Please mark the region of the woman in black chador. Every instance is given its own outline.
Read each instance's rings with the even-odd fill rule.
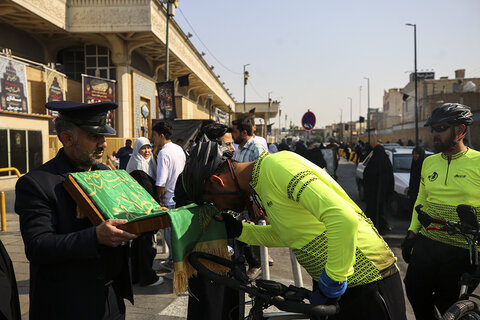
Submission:
[[[371,219],[378,231],[382,234],[390,230],[386,216],[387,205],[389,196],[394,192],[394,184],[393,167],[382,145],[376,145],[373,150],[373,154],[364,170],[365,199],[367,204],[366,215]]]
[[[422,165],[425,158],[425,150],[421,147],[418,146],[413,149],[412,154],[412,160],[410,172],[410,178],[409,182],[408,195],[410,202],[411,209],[410,212],[411,212],[416,201],[419,189],[421,174]]]

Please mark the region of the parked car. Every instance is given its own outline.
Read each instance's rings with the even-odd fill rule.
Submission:
[[[412,163],[412,152],[414,147],[409,146],[389,145],[384,145],[386,153],[392,163],[394,174],[394,192],[389,201],[390,209],[393,215],[408,215],[410,208],[409,201],[407,195],[409,184],[411,161]],[[365,200],[363,177],[363,173],[365,168],[372,156],[373,151],[364,159],[363,163],[359,163],[356,169],[356,180],[360,199]],[[426,156],[433,154],[431,151],[426,151]]]

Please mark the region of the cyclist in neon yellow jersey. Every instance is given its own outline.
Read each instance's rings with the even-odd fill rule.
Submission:
[[[284,151],[273,154],[264,153],[254,162],[238,163],[231,160],[225,146],[211,141],[198,143],[194,149],[184,169],[183,184],[189,197],[197,203],[212,202],[219,210],[242,211],[249,196],[255,196],[268,218],[271,225],[263,226],[241,223],[228,214],[222,214],[229,236],[250,244],[274,247],[291,247],[300,263],[314,279],[314,292],[311,303],[324,304],[327,300],[342,297],[339,301],[341,312],[334,319],[406,319],[403,292],[395,256],[362,211],[328,173],[311,162],[292,152]]]
[[[463,139],[467,131],[467,126],[472,123],[472,114],[469,107],[460,104],[448,103],[433,110],[424,126],[430,126],[436,154],[425,159],[422,167],[420,188],[415,206],[422,204],[424,209],[431,217],[453,221],[459,221],[455,208],[460,204],[466,204],[474,206],[480,209],[480,199],[478,195],[480,190],[480,152],[464,146]],[[427,230],[420,224],[417,214],[414,209],[407,237],[402,246],[404,259],[409,264],[405,280],[406,292],[417,319],[434,319],[434,306],[443,314],[457,299],[460,287],[458,283],[461,275],[467,271],[473,271],[469,262],[470,256],[466,241],[459,235],[452,235],[439,231]]]

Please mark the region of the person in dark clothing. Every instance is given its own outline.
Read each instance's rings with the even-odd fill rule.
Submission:
[[[415,145],[413,141],[410,139],[407,141],[407,146],[414,146]]]
[[[366,215],[371,219],[378,231],[382,234],[390,229],[386,217],[387,205],[389,197],[393,192],[394,188],[394,181],[393,168],[391,162],[382,145],[377,145],[373,150],[373,154],[366,166],[363,174],[365,190],[365,197],[367,206]]]
[[[357,166],[360,160],[361,161],[364,150],[364,145],[363,141],[360,140],[356,143],[354,151],[356,155],[355,161],[356,163]]]
[[[126,167],[133,152],[133,150],[131,146],[132,144],[132,140],[128,139],[127,139],[124,147],[120,148],[116,154],[116,156],[119,160],[119,169],[126,169]]]
[[[164,279],[156,274],[156,271],[152,269],[154,259],[157,253],[154,245],[156,231],[151,231],[142,234],[138,238],[133,240],[131,244],[131,263],[132,283],[139,283],[140,286],[148,286],[159,285],[163,283]],[[144,137],[140,137],[134,142],[133,153],[127,165],[126,170],[158,203],[159,201],[158,194],[155,187],[156,167],[156,163],[152,154],[152,148],[149,140]]]
[[[187,320],[204,320],[243,319],[243,309],[238,307],[244,300],[244,296],[240,292],[212,282],[199,274],[193,277],[188,280],[189,297],[188,301]],[[235,152],[231,130],[232,129],[220,123],[209,123],[202,128],[197,136],[197,141],[200,141],[204,135],[211,140],[220,140],[229,148],[232,153]],[[183,206],[192,203],[184,189],[182,180],[183,172],[178,178],[175,189],[175,197],[176,207]],[[232,238],[230,242],[234,242]]]
[[[421,147],[418,146],[413,149],[412,154],[412,160],[410,172],[410,178],[409,182],[408,195],[410,202],[410,212],[412,212],[414,205],[416,201],[419,189],[421,174],[422,165],[425,158],[425,150]]]
[[[404,146],[404,144],[402,140],[400,139],[398,139],[397,144],[401,145],[399,146]]]
[[[303,140],[300,140],[295,143],[295,153],[296,153],[302,156],[302,157],[306,157],[307,149],[305,145],[304,144]]]
[[[0,241],[0,319],[5,320],[20,320],[21,316],[18,292],[18,290],[14,270],[12,262],[1,240]]]
[[[118,107],[114,102],[105,102],[90,104],[68,101],[56,101],[45,104],[47,108],[59,112],[59,116],[55,121],[55,129],[63,146],[52,160],[29,172],[18,180],[16,187],[15,211],[19,214],[20,228],[25,247],[26,256],[30,263],[30,303],[29,316],[31,320],[42,319],[125,319],[125,309],[124,298],[133,302],[133,297],[128,264],[128,245],[123,244],[138,237],[116,227],[126,223],[127,219],[109,219],[96,226],[78,212],[76,203],[63,186],[65,180],[71,172],[78,172],[110,169],[101,163],[106,146],[105,135],[115,134],[115,130],[106,124],[107,111]]]
[[[278,146],[278,151],[290,151],[290,149],[285,139],[282,139],[281,143]]]
[[[327,166],[325,159],[324,159],[322,151],[320,147],[316,147],[314,143],[310,143],[307,151],[306,152],[305,158],[306,158],[321,168],[326,168]]]
[[[368,142],[367,141],[364,145],[364,147],[360,161],[363,162],[364,160],[370,153],[373,149],[370,143]]]

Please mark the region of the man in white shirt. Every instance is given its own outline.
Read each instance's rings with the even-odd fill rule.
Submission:
[[[161,121],[152,128],[153,134],[153,143],[160,148],[157,158],[157,170],[156,183],[155,183],[161,204],[162,205],[168,208],[175,208],[175,202],[173,199],[176,181],[178,177],[183,170],[186,160],[186,155],[182,148],[176,144],[172,143],[171,139],[170,139],[173,132],[172,126],[167,122]]]
[[[153,134],[152,136],[154,144],[161,149],[158,154],[157,159],[157,165],[156,186],[160,201],[160,205],[171,209],[175,208],[175,201],[173,200],[176,182],[179,175],[180,175],[184,168],[186,160],[186,155],[182,148],[176,144],[172,143],[171,138],[173,131],[171,124],[165,121],[159,121],[152,129]],[[171,234],[171,228],[164,229],[164,238],[169,248],[169,265],[172,259]]]

